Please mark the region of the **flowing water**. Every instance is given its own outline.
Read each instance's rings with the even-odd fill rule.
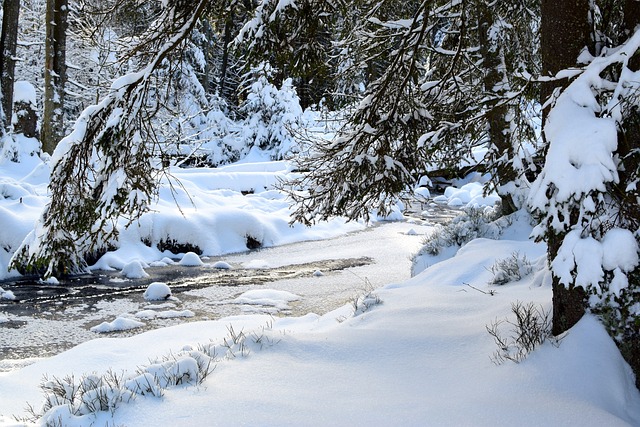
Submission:
[[[85,341],[101,337],[124,337],[152,329],[190,321],[218,319],[226,316],[251,313],[269,313],[275,316],[300,316],[311,312],[322,314],[349,303],[368,289],[409,279],[411,254],[418,250],[425,235],[431,231],[433,223],[444,221],[456,215],[456,211],[433,206],[424,211],[419,207],[408,213],[407,221],[386,223],[334,239],[300,243],[205,259],[205,267],[167,266],[146,269],[150,278],[138,280],[123,279],[118,272],[99,272],[65,281],[57,285],[26,281],[0,282],[1,287],[14,293],[16,301],[0,300],[0,372],[12,370],[31,363],[38,358],[52,356]],[[120,316],[133,317],[142,310],[183,312],[187,309],[193,317],[144,318],[145,327],[100,335],[89,330],[92,327]],[[255,289],[272,289],[297,294],[301,299],[285,304],[245,304],[235,299],[243,293]],[[161,281],[171,286],[173,298],[159,302],[144,301],[143,294],[150,282]],[[212,266],[216,261],[226,261],[233,269],[217,269]]]

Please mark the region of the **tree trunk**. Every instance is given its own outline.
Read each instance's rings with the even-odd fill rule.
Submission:
[[[514,155],[509,133],[509,125],[507,121],[508,107],[505,103],[501,104],[502,98],[508,89],[500,84],[505,80],[503,74],[505,70],[501,70],[502,59],[498,44],[489,36],[494,24],[494,18],[491,7],[484,0],[477,3],[478,11],[478,17],[479,43],[482,56],[483,84],[486,100],[486,110],[487,130],[493,154],[491,161],[496,165],[495,172],[498,187],[513,182],[517,177],[516,173],[509,161],[497,160],[506,154],[508,159],[512,159]],[[517,208],[511,195],[500,191],[502,213],[506,215],[515,212]]]
[[[542,71],[543,76],[554,76],[561,70],[576,66],[578,56],[585,46],[590,46],[590,28],[588,19],[589,9],[589,0],[541,0],[541,37]],[[572,327],[584,314],[586,306],[586,294],[583,288],[577,287],[568,288],[559,283],[559,278],[553,275],[553,319],[552,332],[557,335]],[[564,237],[564,233],[550,234],[556,232],[550,228],[547,240],[549,261],[555,259]],[[546,102],[557,87],[564,88],[569,83],[565,80],[543,83],[541,89],[541,98],[542,103]],[[549,110],[548,107],[543,110],[543,125]]]
[[[64,106],[66,75],[66,39],[68,8],[68,0],[47,0],[46,13],[45,61],[44,80],[44,106],[41,136],[43,151],[51,154],[60,140],[64,135]]]
[[[584,47],[590,47],[592,43],[590,38],[589,11],[589,0],[541,0],[541,37],[542,75],[547,77],[554,76],[561,70],[576,66],[578,56]],[[547,101],[556,87],[564,88],[568,84],[566,80],[543,83],[541,89],[541,99],[542,103]],[[548,107],[543,112],[543,122],[548,112]]]
[[[3,9],[2,30],[0,38],[1,57],[0,58],[0,73],[2,97],[3,124],[4,129],[10,128],[13,109],[13,97],[15,70],[19,12],[20,8],[20,0],[3,0]]]

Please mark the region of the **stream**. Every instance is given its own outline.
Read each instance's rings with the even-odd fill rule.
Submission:
[[[457,215],[457,210],[432,205],[424,210],[420,208],[407,212],[406,221],[380,223],[364,230],[328,240],[310,241],[203,259],[206,265],[199,267],[172,266],[148,268],[149,278],[133,280],[122,278],[119,272],[96,271],[91,275],[76,277],[55,285],[30,281],[7,281],[0,283],[1,287],[14,293],[15,301],[0,300],[0,372],[10,371],[27,365],[40,358],[52,356],[88,340],[103,337],[125,337],[149,330],[185,322],[218,319],[232,315],[266,313],[276,316],[301,316],[312,312],[321,315],[349,303],[370,289],[407,280],[410,274],[410,256],[419,249],[425,236],[432,230],[434,223],[441,223]],[[189,312],[191,317],[145,318],[143,327],[130,330],[99,334],[89,328],[121,316],[132,317],[143,310]],[[293,293],[301,298],[283,306],[266,303],[247,304],[236,300],[242,293],[256,289],[271,289]],[[150,282],[163,281],[171,287],[173,298],[165,301],[146,301],[142,296]],[[219,260],[228,263],[232,269],[219,269],[212,266]]]

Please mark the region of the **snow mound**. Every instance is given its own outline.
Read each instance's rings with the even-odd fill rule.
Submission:
[[[179,265],[184,266],[191,266],[189,267],[201,266],[204,264],[200,258],[196,253],[192,252],[187,252],[181,260],[180,259]]]
[[[232,266],[226,262],[222,261],[218,261],[211,266],[214,268],[219,269],[223,269],[227,270],[228,269],[232,269]]]
[[[433,199],[435,202],[447,204],[448,206],[455,207],[465,207],[469,208],[473,207],[492,206],[500,200],[500,197],[495,193],[491,193],[485,196],[484,193],[484,185],[480,182],[469,182],[458,188],[451,186],[445,189],[444,195],[438,196]]]
[[[318,270],[316,270],[315,272],[314,270],[313,276],[318,277],[324,276],[324,273],[322,271]]]
[[[145,326],[145,324],[136,320],[128,318],[122,317],[117,317],[114,321],[110,322],[104,322],[99,325],[90,328],[90,331],[98,333],[106,333],[118,331],[122,331],[129,330]]]
[[[144,278],[149,277],[149,274],[145,272],[144,268],[141,262],[137,260],[134,260],[124,265],[121,271],[121,275],[122,275],[130,279],[140,279]]]
[[[152,301],[165,300],[171,297],[171,290],[169,286],[165,283],[161,282],[152,282],[147,288],[144,293],[144,299],[148,301]]]
[[[284,291],[268,289],[263,290],[251,290],[242,294],[233,301],[238,304],[258,305],[274,307],[281,310],[284,310],[289,308],[287,303],[301,299],[301,297],[292,293]]]

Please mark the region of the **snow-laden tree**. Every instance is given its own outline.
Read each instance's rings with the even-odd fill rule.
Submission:
[[[393,15],[393,19],[381,19],[391,2],[372,2],[351,35],[348,45],[359,51],[356,66],[363,72],[366,88],[362,98],[337,138],[329,142],[320,142],[312,156],[302,161],[301,169],[312,171],[294,185],[292,196],[297,203],[296,219],[306,223],[336,215],[367,218],[372,209],[384,215],[396,198],[431,167],[454,168],[471,156],[471,148],[481,145],[489,146],[486,161],[494,173],[497,186],[508,203],[504,206],[507,212],[514,208],[511,196],[519,188],[526,188],[527,154],[521,147],[524,142],[536,140],[529,121],[533,108],[525,108],[535,95],[529,83],[530,76],[536,74],[535,47],[536,14],[535,2],[502,3],[430,1],[404,3],[404,18]]]
[[[297,151],[294,132],[302,115],[302,111],[297,94],[291,79],[286,79],[279,88],[269,82],[269,78],[273,71],[272,67],[267,63],[262,63],[248,74],[247,79],[250,83],[245,91],[245,99],[238,110],[246,117],[240,123],[240,132],[239,137],[245,152],[255,147],[263,151],[269,152],[273,159],[281,159]]]
[[[180,47],[207,6],[206,0],[189,3],[178,0],[164,1],[162,12],[145,33],[128,57],[132,63],[140,64],[139,70],[123,76],[114,82],[108,95],[98,104],[85,109],[74,125],[73,131],[61,141],[51,159],[50,201],[46,206],[33,232],[29,234],[13,257],[11,266],[23,271],[39,271],[46,276],[83,271],[86,265],[85,256],[103,248],[117,238],[116,220],[122,215],[133,221],[147,209],[157,184],[158,166],[153,163],[153,145],[149,143],[153,130],[148,127],[149,117],[157,106],[148,103],[150,90],[158,68],[171,52]]]
[[[258,66],[262,61],[267,61],[274,67],[275,71],[271,78],[272,83],[279,87],[288,78],[292,78],[294,84],[298,89],[301,104],[303,108],[318,103],[328,91],[333,77],[331,72],[332,30],[340,10],[344,9],[346,2],[339,0],[264,0],[259,3],[252,18],[244,25],[235,41],[237,47],[245,50],[249,67]]]
[[[553,275],[553,333],[558,334],[573,326],[587,309],[599,315],[636,373],[640,372],[640,263],[639,259],[640,219],[640,136],[638,124],[638,109],[640,105],[640,71],[637,52],[640,47],[640,31],[625,40],[624,34],[633,33],[610,27],[600,27],[595,40],[607,41],[591,47],[599,56],[593,56],[585,49],[579,58],[587,66],[560,71],[556,78],[574,77],[553,100],[545,120],[544,131],[548,146],[544,167],[533,186],[529,201],[532,207],[541,217],[541,223],[535,230],[536,238],[547,241],[549,262]],[[573,32],[573,60],[565,51],[566,61],[574,61],[585,39],[585,30]],[[554,28],[560,19],[575,18],[576,14],[567,15],[566,11],[555,18]],[[612,48],[605,45],[620,39],[623,45]],[[583,7],[585,21],[589,4],[585,0]],[[630,31],[639,21],[637,13],[635,23],[626,28]],[[572,40],[566,40],[565,49],[572,44]],[[556,51],[549,49],[549,55],[557,55]]]

